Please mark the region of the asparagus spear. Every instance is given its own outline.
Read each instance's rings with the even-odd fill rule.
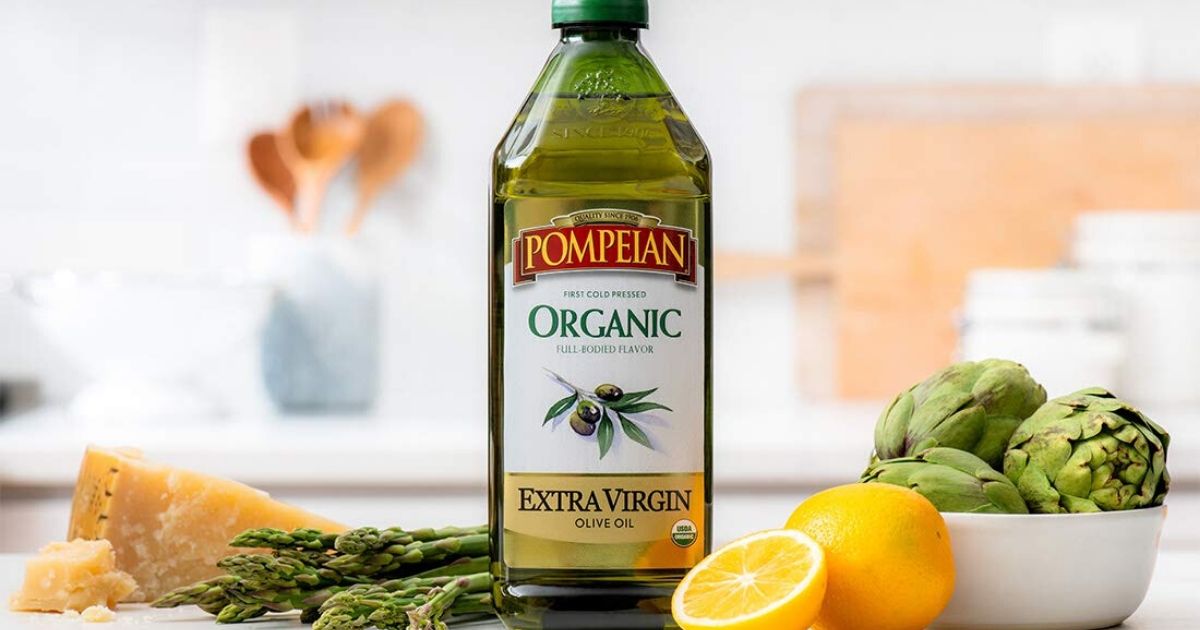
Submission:
[[[323,551],[316,551],[297,549],[280,549],[273,552],[276,557],[293,559],[304,563],[315,568],[325,568],[330,561],[337,557],[335,552]]]
[[[449,562],[459,558],[483,555],[490,549],[488,534],[468,534],[461,536],[457,536],[426,541],[415,541],[408,545],[400,546],[394,545],[378,552],[370,552],[337,556],[325,566],[348,576],[372,576],[396,572],[408,565],[418,565],[436,562]]]
[[[219,611],[216,616],[217,623],[223,624],[240,623],[244,621],[265,615],[269,611],[264,607],[251,604],[245,604],[238,602],[233,602],[228,604]]]
[[[345,532],[337,537],[334,548],[340,553],[347,554],[359,554],[378,551],[396,545],[407,545],[415,540],[406,530],[396,527],[381,530],[371,527],[363,527]]]
[[[467,575],[488,572],[490,565],[490,558],[486,556],[475,556],[471,557],[463,556],[445,564],[410,576],[412,578],[419,578],[453,576]]]
[[[249,605],[260,605],[274,612],[284,612],[298,608],[316,607],[341,590],[345,590],[349,586],[332,586],[316,589],[300,587],[270,588],[259,582],[226,575],[175,590],[152,602],[151,606],[157,608],[171,608],[189,605],[195,605],[213,614],[217,614],[225,605],[236,602]]]
[[[325,534],[319,530],[308,528],[299,528],[290,532],[273,528],[260,528],[248,530],[240,534],[229,543],[231,547],[282,549],[300,549],[314,551],[333,550],[338,534]]]
[[[436,597],[442,597],[436,608],[428,611],[431,616],[438,616],[446,603],[452,603],[457,595],[465,592],[486,594],[491,584],[490,576],[486,572],[472,575],[394,580],[374,585],[359,585],[340,592],[329,599],[320,609],[321,616],[314,624],[314,630],[336,630],[374,625],[381,628],[406,628],[408,624],[408,612],[419,608]],[[473,606],[464,608],[461,614],[479,614],[479,601],[473,601]],[[438,595],[451,590],[452,595]]]
[[[476,617],[489,617],[494,614],[494,606],[491,593],[486,591],[479,593],[466,593],[456,599],[448,612],[447,621],[451,623],[457,621],[467,621]]]
[[[485,591],[491,587],[491,579],[489,574],[478,574],[471,576],[461,576],[453,582],[432,595],[424,604],[407,612],[409,630],[438,630],[446,627],[442,619],[449,610],[457,598],[465,593]],[[372,615],[371,620],[375,621],[375,615]]]
[[[327,582],[338,583],[342,576],[327,570],[314,568],[300,560],[294,558],[278,557],[255,554],[237,554],[221,559],[216,565],[230,575],[242,578],[245,582],[261,586],[260,590],[272,588],[282,588],[315,587]]]
[[[240,582],[240,578],[234,576],[226,575],[214,578],[176,589],[162,596],[151,604],[154,608],[171,608],[188,605],[200,605],[216,601],[226,602],[225,592],[227,588]]]
[[[347,531],[337,537],[334,548],[341,554],[360,554],[380,551],[394,545],[406,545],[415,541],[407,531],[397,527],[380,530],[372,527],[364,527]]]
[[[337,537],[335,547],[338,552],[345,554],[362,554],[372,552],[380,552],[396,545],[408,545],[416,541],[427,542],[447,538],[460,537],[472,534],[488,533],[487,525],[465,528],[455,527],[433,528],[425,528],[407,531],[396,527],[380,530],[369,526],[348,531]]]
[[[409,530],[409,534],[414,540],[421,541],[430,541],[444,538],[468,536],[475,534],[485,534],[489,533],[489,526],[485,524],[471,527],[458,527],[428,528]]]
[[[358,585],[342,591],[329,598],[320,608],[322,615],[331,618],[359,619],[364,618],[390,600],[413,600],[427,595],[433,589],[444,586],[455,580],[455,577],[435,577],[431,578],[399,579],[370,585]]]
[[[203,611],[214,616],[219,615],[222,610],[232,602],[226,599],[216,600],[203,603],[197,604],[198,608]]]

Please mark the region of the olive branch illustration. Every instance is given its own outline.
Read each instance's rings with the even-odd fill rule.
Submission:
[[[601,460],[610,452],[615,436],[615,426],[618,422],[625,436],[649,450],[656,450],[649,437],[632,416],[656,410],[674,411],[665,405],[647,400],[658,388],[626,393],[616,385],[606,383],[589,390],[577,386],[551,370],[545,369],[552,380],[572,392],[550,406],[542,422],[543,426],[563,416],[572,409],[568,422],[574,432],[584,438],[596,434]],[[612,421],[615,414],[617,422]]]

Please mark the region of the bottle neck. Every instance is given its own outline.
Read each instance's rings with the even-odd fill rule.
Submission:
[[[534,87],[534,91],[572,97],[634,97],[669,95],[669,89],[641,46],[639,39],[639,29],[626,25],[570,25],[562,29],[562,37]]]
[[[634,27],[619,25],[575,25],[562,27],[560,41],[565,44],[592,42],[623,42],[635,44],[640,43],[640,29]]]

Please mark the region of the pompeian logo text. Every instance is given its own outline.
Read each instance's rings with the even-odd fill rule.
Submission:
[[[546,490],[530,487],[519,487],[519,511],[533,512],[630,513],[645,512],[654,513],[684,511],[690,510],[691,490],[633,490],[618,488],[605,488],[599,491],[557,490]]]
[[[556,272],[615,269],[670,274],[680,283],[696,284],[696,240],[689,229],[660,225],[659,219],[628,210],[610,209],[593,209],[555,218],[550,226],[523,230],[513,241],[514,284],[533,283],[538,275]]]

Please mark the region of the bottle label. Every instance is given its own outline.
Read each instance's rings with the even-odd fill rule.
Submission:
[[[705,259],[701,250],[702,206],[697,201],[650,202],[523,199],[505,203],[505,237],[503,361],[503,558],[508,567],[558,569],[688,569],[703,557],[706,509]]]

